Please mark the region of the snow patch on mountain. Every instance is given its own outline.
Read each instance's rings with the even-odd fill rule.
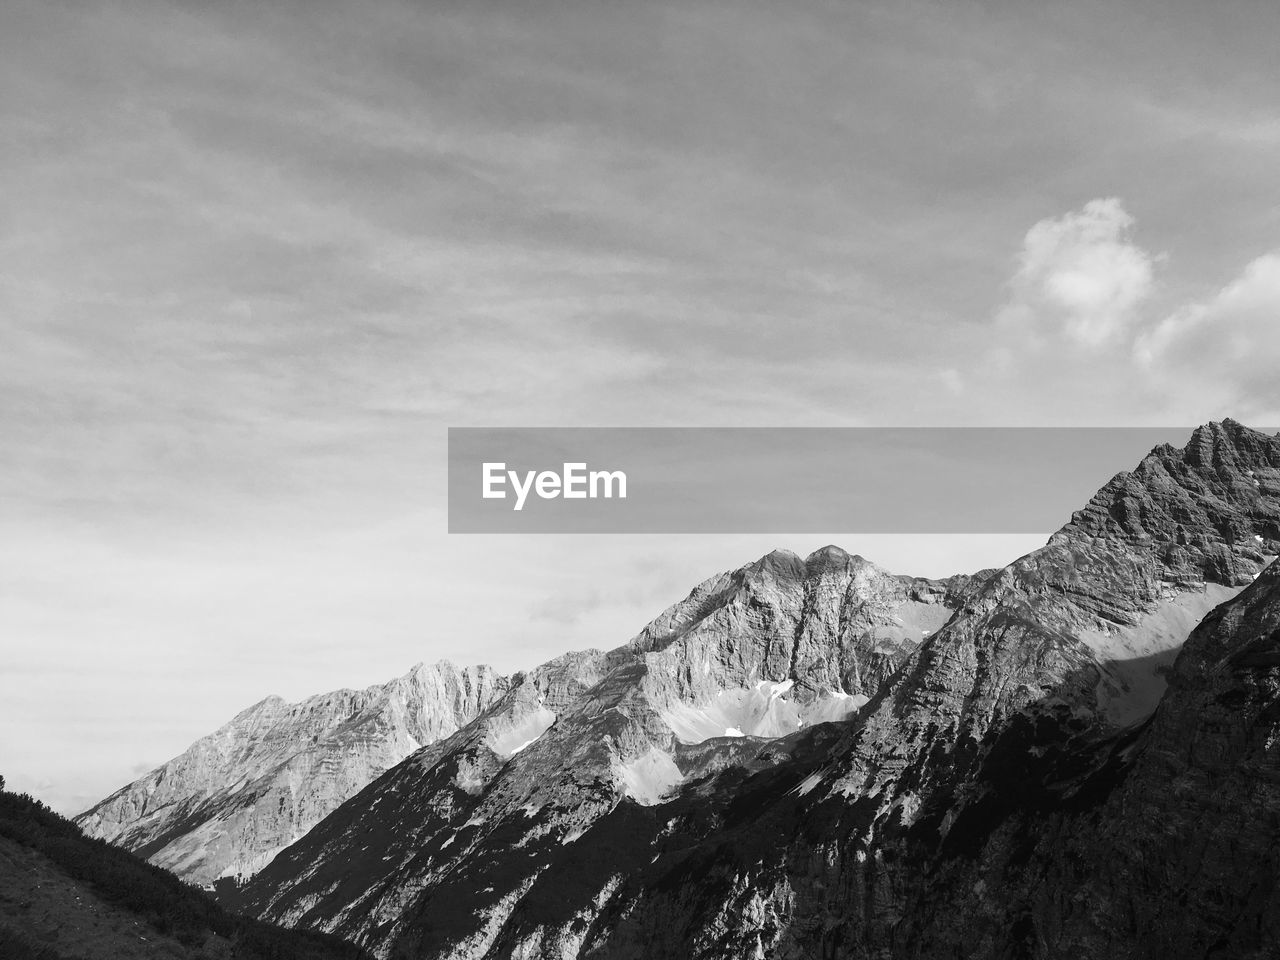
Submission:
[[[724,690],[707,700],[690,703],[675,701],[659,713],[680,742],[694,744],[718,737],[752,736],[772,739],[788,735],[803,727],[818,723],[845,719],[866,703],[868,698],[862,695],[850,695],[843,691],[829,691],[807,702],[801,702],[788,696],[794,689],[794,680],[775,681],[761,680],[751,686]]]
[[[612,766],[615,780],[623,789],[624,794],[642,805],[650,806],[662,802],[685,778],[671,755],[655,747],[638,757],[626,762],[618,761]]]
[[[533,710],[511,716],[501,716],[489,720],[489,731],[484,743],[499,757],[508,758],[517,754],[539,739],[556,721],[557,714],[540,702]]]
[[[459,759],[458,768],[453,780],[454,785],[469,795],[476,796],[482,792],[487,782],[484,772],[480,765],[465,757]]]
[[[795,790],[796,795],[805,796],[817,787],[821,783],[822,777],[821,773],[813,773],[806,777]]]

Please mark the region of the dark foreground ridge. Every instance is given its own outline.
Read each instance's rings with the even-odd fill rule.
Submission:
[[[72,823],[30,797],[4,791],[0,777],[0,957],[4,960],[113,960],[137,957],[193,958],[227,960],[368,960],[366,952],[332,937],[311,932],[287,930],[262,922],[229,914],[206,893],[106,842],[88,838]]]

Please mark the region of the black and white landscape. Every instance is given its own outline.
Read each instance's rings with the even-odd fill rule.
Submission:
[[[0,28],[0,960],[1273,960],[1280,952],[1280,84],[1275,3],[730,0],[5,0]]]
[[[936,581],[892,574],[833,545],[802,558],[783,549],[701,583],[622,647],[573,652],[511,677],[442,662],[368,690],[325,693],[291,705],[274,698],[255,704],[185,753],[76,818],[83,829],[146,855],[257,918],[343,936],[381,957],[1059,957],[1268,956],[1280,936],[1280,573],[1267,567],[1280,551],[1280,439],[1227,420],[1197,428],[1184,448],[1160,447],[1110,482],[1041,548],[1004,567]]]

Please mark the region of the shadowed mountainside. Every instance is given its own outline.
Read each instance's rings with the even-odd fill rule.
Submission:
[[[122,960],[126,958],[163,957],[179,960],[361,960],[368,954],[339,940],[314,933],[285,930],[226,912],[206,893],[110,844],[84,836],[74,824],[27,796],[5,792],[0,777],[0,955],[7,960]]]
[[[514,679],[506,696],[458,733],[418,752],[350,799],[251,881],[238,902],[266,918],[342,933],[383,956],[432,957],[1054,956],[1071,935],[1085,956],[1129,956],[1137,941],[1067,933],[1049,903],[1075,894],[1031,873],[1004,893],[1014,912],[974,906],[993,880],[954,866],[1003,856],[1028,865],[1036,847],[1000,845],[1012,832],[1056,828],[1082,865],[1107,857],[1111,841],[1068,817],[1113,802],[1134,763],[1160,753],[1150,740],[1171,670],[1179,683],[1206,683],[1182,644],[1204,615],[1251,603],[1270,580],[1234,600],[1280,550],[1280,441],[1228,421],[1197,429],[1185,449],[1162,446],[1109,483],[1044,546],[1001,570],[939,583],[895,577],[831,547],[804,560],[780,552],[702,585],[618,651],[572,655]],[[1157,889],[1139,886],[1147,916],[1114,921],[1130,931],[1158,922]],[[1263,751],[1248,775],[1261,778],[1275,756]],[[1252,884],[1267,883],[1246,858]]]

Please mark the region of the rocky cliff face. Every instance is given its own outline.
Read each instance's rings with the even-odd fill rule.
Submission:
[[[1152,719],[1134,734],[1061,759],[1077,763],[1075,773],[1056,781],[1039,773],[1034,781],[1042,795],[1033,799],[1015,794],[1007,777],[987,800],[988,806],[951,845],[919,846],[934,877],[918,897],[943,909],[909,911],[908,927],[897,934],[919,956],[941,955],[970,944],[970,956],[1187,957],[1273,957],[1280,933],[1280,868],[1275,855],[1280,839],[1280,565],[1273,565],[1239,597],[1214,611],[1191,635],[1171,674],[1170,688]]]
[[[1162,447],[1108,485],[1043,548],[997,572],[940,583],[897,578],[831,548],[802,561],[783,552],[706,582],[618,651],[575,655],[516,679],[505,696],[468,727],[406,760],[348,801],[250,882],[243,905],[265,917],[342,934],[389,957],[1059,956],[1073,942],[1084,956],[1139,956],[1135,930],[1160,922],[1145,898],[1158,898],[1159,869],[1124,893],[1148,852],[1141,848],[1099,870],[1119,838],[1106,834],[1102,810],[1141,820],[1143,804],[1166,803],[1184,830],[1205,810],[1216,809],[1227,847],[1277,840],[1271,797],[1260,784],[1275,773],[1271,675],[1254,669],[1246,690],[1195,651],[1252,644],[1270,628],[1253,625],[1272,580],[1264,578],[1235,600],[1280,549],[1280,441],[1229,422],[1198,429],[1185,449]],[[1204,771],[1167,783],[1168,755],[1205,722],[1227,724],[1227,741],[1209,749],[1240,781],[1217,811]],[[1272,903],[1260,858],[1235,852],[1220,861],[1244,870],[1215,929]],[[1142,841],[1188,872],[1197,860],[1145,819]],[[1226,704],[1249,702],[1255,719],[1213,712],[1186,692],[1203,689]],[[1191,628],[1216,608],[1212,623],[1235,626],[1182,650]],[[1106,879],[1107,914],[1100,914],[1079,884]],[[1173,669],[1174,691],[1152,721]],[[1262,647],[1245,659],[1271,663]]]
[[[464,727],[507,689],[507,681],[486,667],[460,669],[445,662],[417,666],[406,675],[364,690],[340,690],[291,704],[272,696],[243,711],[222,728],[193,744],[187,751],[109,797],[74,819],[87,835],[109,840],[196,884],[209,885],[222,878],[248,878],[358,790],[411,753]]]
[[[1180,624],[1192,625],[1222,601],[1209,622],[1247,623],[1274,578],[1264,578],[1242,598],[1232,599],[1277,552],[1275,523],[1280,507],[1280,442],[1230,423],[1199,429],[1186,449],[1158,448],[1133,472],[1118,476],[1046,546],[991,577],[949,624],[916,651],[875,702],[846,727],[791,739],[784,761],[736,781],[724,775],[706,786],[699,800],[683,794],[649,834],[651,863],[613,889],[577,956],[1087,957],[1155,956],[1168,938],[1145,939],[1171,911],[1160,862],[1197,863],[1149,806],[1141,813],[1121,788],[1139,757],[1148,765],[1144,790],[1152,798],[1188,791],[1183,829],[1220,802],[1204,773],[1170,781],[1154,757],[1180,743],[1174,734],[1152,746],[1152,731],[1203,723],[1215,718],[1184,692],[1214,686],[1197,641],[1181,651]],[[1257,821],[1259,796],[1275,776],[1274,755],[1263,751],[1248,764],[1234,765],[1242,788],[1224,801],[1235,813],[1221,835],[1242,873],[1211,929],[1259,930],[1274,881],[1264,862],[1278,835],[1273,813]],[[1114,856],[1128,828],[1112,826],[1122,812],[1142,839],[1123,865]],[[1240,643],[1268,628],[1265,623],[1217,635],[1219,644]],[[1150,668],[1175,663],[1176,690],[1153,721],[1169,675]],[[1275,735],[1274,719],[1257,724],[1239,718],[1263,744]],[[1266,716],[1267,693],[1251,689],[1259,716]],[[1100,875],[1112,878],[1105,893],[1087,889]],[[1193,910],[1176,931],[1198,922]],[[1211,955],[1171,949],[1167,956]],[[1125,886],[1143,872],[1131,896]],[[1110,904],[1103,916],[1095,896]]]
[[[699,794],[683,794],[646,821],[623,809],[584,842],[628,844],[634,858],[614,874],[609,895],[571,951],[563,950],[571,924],[525,909],[490,956],[702,957],[1032,958],[1270,958],[1280,929],[1280,872],[1275,861],[1280,825],[1280,570],[1273,566],[1242,594],[1214,610],[1191,635],[1171,674],[1170,689],[1146,723],[1099,737],[1086,716],[1066,704],[1020,713],[977,742],[944,752],[936,747],[865,793],[824,792],[833,772],[852,762],[848,732],[826,727],[794,740],[784,761],[764,770],[710,781]],[[544,875],[548,894],[564,878]]]
[[[1042,548],[1000,570],[938,582],[891,575],[834,547],[803,559],[782,551],[703,583],[619,649],[573,653],[511,679],[480,713],[360,789],[257,873],[232,902],[268,920],[341,934],[385,957],[446,958],[1047,957],[1261,956],[1274,932],[1277,756],[1277,575],[1261,572],[1280,551],[1280,441],[1228,421],[1198,429],[1185,448],[1161,447],[1107,485]]]
[[[508,693],[473,724],[404,762],[331,815],[293,852],[284,853],[245,892],[244,906],[291,924],[321,928],[387,949],[400,939],[424,952],[455,956],[483,955],[542,874],[554,863],[572,862],[587,845],[577,842],[622,803],[629,809],[649,808],[714,771],[772,762],[771,743],[821,723],[854,715],[921,642],[944,624],[981,581],[968,577],[945,583],[892,576],[863,559],[829,547],[805,559],[779,551],[741,569],[710,579],[647,626],[630,644],[608,652],[574,653],[514,679]]]

